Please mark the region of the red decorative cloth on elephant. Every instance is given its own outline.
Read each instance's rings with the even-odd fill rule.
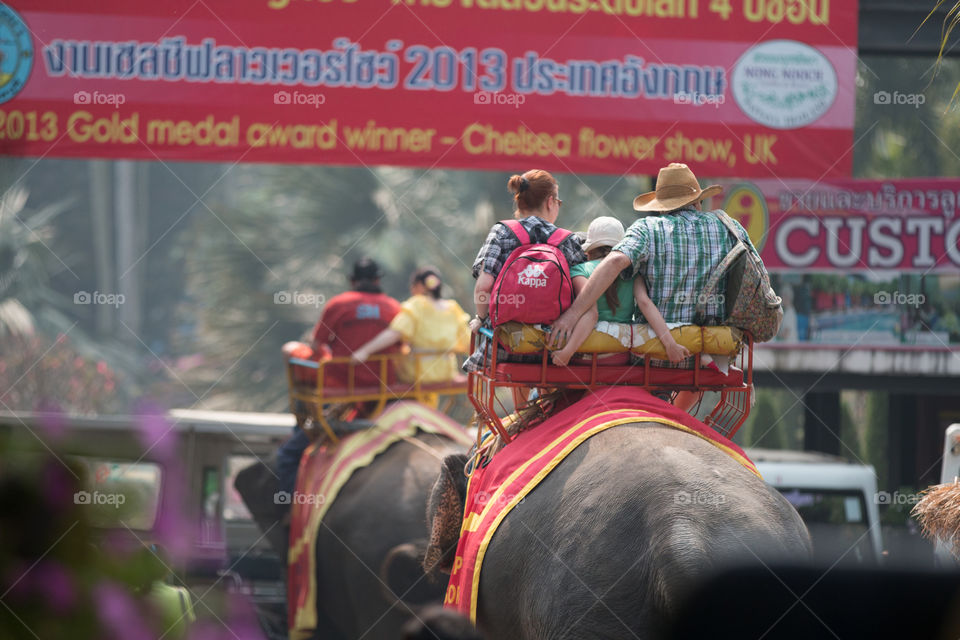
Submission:
[[[317,625],[317,592],[314,542],[323,517],[354,472],[368,465],[381,453],[396,442],[415,436],[418,431],[440,435],[467,446],[472,443],[472,439],[463,427],[444,414],[412,401],[400,401],[389,406],[371,428],[343,437],[338,444],[327,446],[310,445],[304,452],[299,468],[295,491],[291,504],[291,515],[287,601],[290,639],[311,638]]]
[[[471,477],[468,487],[459,541],[444,604],[466,615],[476,622],[477,602],[482,564],[488,545],[502,520],[531,491],[568,455],[578,446],[597,433],[622,424],[640,421],[655,422],[676,428],[708,441],[719,448],[756,475],[760,475],[755,466],[741,448],[693,417],[638,387],[608,386],[600,389],[552,416],[534,428],[522,432],[494,456],[486,467],[477,468]]]

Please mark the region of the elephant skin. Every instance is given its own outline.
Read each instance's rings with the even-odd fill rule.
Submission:
[[[631,423],[599,432],[572,452],[504,518],[489,544],[480,575],[477,624],[488,640],[658,639],[684,594],[702,580],[727,565],[810,558],[810,537],[798,513],[779,493],[714,445],[684,432],[655,423]],[[430,514],[431,543],[424,569],[450,571],[457,538],[448,513]],[[449,493],[462,487],[451,480],[449,469],[463,466],[464,456],[447,459],[430,498],[431,506],[450,501]]]
[[[316,636],[325,640],[396,640],[398,631],[416,607],[441,603],[446,585],[444,581],[424,575],[422,560],[427,544],[424,534],[427,498],[445,457],[462,450],[461,446],[445,438],[431,434],[420,433],[415,437],[420,446],[404,441],[393,444],[368,466],[356,471],[340,491],[321,523],[315,545],[318,592],[317,610],[319,627]],[[275,483],[265,483],[262,492],[272,494],[276,489]],[[257,499],[240,491],[246,503],[256,503]],[[270,525],[263,517],[256,517],[259,526]]]

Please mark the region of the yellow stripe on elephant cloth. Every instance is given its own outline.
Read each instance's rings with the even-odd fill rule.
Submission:
[[[313,493],[325,497],[311,512],[308,523],[299,539],[292,544],[288,557],[288,565],[296,563],[305,552],[309,569],[306,605],[297,609],[295,619],[290,625],[290,637],[296,639],[310,636],[317,624],[316,601],[317,588],[314,556],[312,549],[323,518],[334,502],[339,492],[355,471],[368,465],[381,453],[396,442],[415,435],[418,430],[447,437],[466,446],[472,443],[472,439],[460,426],[444,415],[413,402],[398,402],[377,419],[377,424],[369,430],[358,432],[341,445],[329,467],[324,471],[320,484]]]
[[[596,414],[574,425],[515,470],[498,488],[490,498],[479,517],[474,512],[464,520],[460,531],[475,531],[480,522],[486,519],[490,511],[494,506],[499,504],[503,494],[509,489],[510,485],[532,465],[548,454],[552,448],[584,426],[589,421],[611,414],[621,414],[625,411],[633,411],[630,420],[640,418],[674,427],[697,436],[718,447],[752,472],[760,476],[754,464],[736,451],[693,430],[678,422],[672,421],[666,418],[637,410],[613,409]]]
[[[716,442],[677,422],[653,415],[648,416],[640,416],[638,411],[633,410],[634,415],[609,421],[588,429],[565,445],[534,477],[515,493],[484,534],[479,546],[474,566],[474,573],[471,587],[470,620],[476,624],[476,618],[480,576],[483,561],[488,545],[499,525],[509,512],[534,488],[572,451],[590,437],[607,429],[624,424],[635,422],[640,418],[648,422],[655,422],[674,427],[686,432],[696,435],[724,451],[753,473],[762,478],[753,463],[728,447]],[[519,475],[515,472],[497,489],[477,523],[477,527],[487,515],[491,505],[497,504],[497,498]],[[595,415],[577,424],[543,450],[548,451],[572,432],[599,416]],[[612,410],[599,415],[613,413],[624,413],[625,410]],[[524,464],[521,468],[527,468],[530,464]]]
[[[507,491],[514,481],[524,473],[527,469],[549,453],[558,443],[569,437],[589,421],[609,414],[622,413],[623,409],[616,409],[602,412],[574,425],[516,469],[496,490],[488,500],[481,514],[471,513],[464,521],[461,528],[461,536],[464,531],[475,532],[480,523],[486,519],[494,506],[499,504],[503,494]],[[469,485],[474,480],[472,475],[466,492],[469,496]]]
[[[306,633],[308,638],[317,625],[316,598],[317,586],[313,545],[324,516],[335,499],[336,495],[355,470],[365,467],[381,452],[402,436],[396,436],[388,431],[359,432],[345,444],[344,451],[338,453],[316,489],[315,493],[324,497],[323,501],[316,504],[316,508],[311,512],[307,523],[288,556],[288,562],[291,566],[300,561],[300,556],[305,554],[303,559],[307,564],[307,592],[302,606],[297,607],[291,631],[291,637],[296,633]],[[365,447],[370,447],[364,455],[357,455]]]

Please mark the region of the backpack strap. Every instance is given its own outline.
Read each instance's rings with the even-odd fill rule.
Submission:
[[[732,219],[723,210],[718,210],[714,212],[727,229],[734,237],[736,242],[743,242],[743,241]]]
[[[557,247],[571,235],[571,231],[561,228],[556,228],[554,232],[550,235],[546,241],[546,243],[552,246]]]
[[[695,312],[695,324],[702,324],[705,318],[705,314],[706,300],[710,298],[716,293],[720,280],[734,263],[747,249],[746,245],[739,241],[726,255],[712,272],[700,295],[699,294]]]
[[[529,233],[527,231],[520,222],[514,219],[500,220],[500,223],[507,227],[516,237],[520,243],[520,245],[526,245],[531,244]]]
[[[719,210],[715,212],[717,217],[734,237],[734,246],[726,255],[712,272],[699,296],[695,310],[695,324],[702,324],[705,319],[706,300],[716,293],[720,280],[726,273],[740,255],[749,250],[741,238],[733,222],[725,212]]]

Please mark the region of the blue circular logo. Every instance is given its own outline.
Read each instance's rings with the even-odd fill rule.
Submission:
[[[34,55],[32,40],[27,26],[15,11],[4,4],[0,4],[0,104],[7,102],[15,96],[25,85],[29,77],[32,67]]]

